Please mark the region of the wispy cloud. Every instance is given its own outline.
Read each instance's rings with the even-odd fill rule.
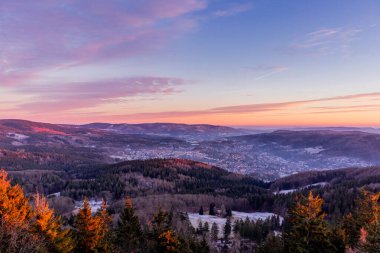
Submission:
[[[223,9],[216,10],[214,13],[214,16],[220,17],[231,16],[244,12],[251,10],[253,8],[253,4],[250,2],[246,2],[248,3],[238,4],[234,4]]]
[[[48,0],[15,2],[10,0],[3,0],[0,5],[1,16],[0,21],[0,86],[10,86],[34,81],[39,72],[58,67],[66,67],[81,64],[96,63],[118,59],[124,59],[145,54],[163,47],[166,43],[192,28],[198,22],[191,14],[206,8],[208,3],[204,0],[126,1],[105,1],[99,0],[65,1],[66,2]]]
[[[95,107],[102,104],[117,102],[127,99],[134,98],[140,96],[169,95],[176,93],[181,92],[181,85],[192,82],[178,78],[158,77],[148,77],[134,77],[118,79],[111,79],[88,82],[77,82],[56,84],[24,86],[16,88],[19,94],[26,94],[34,97],[34,99],[25,103],[18,105],[18,109],[24,111],[34,113],[39,113],[62,112],[82,108]]]
[[[234,106],[218,107],[204,110],[182,111],[169,111],[163,112],[143,113],[124,115],[117,115],[121,118],[146,119],[155,120],[173,118],[182,118],[206,115],[227,114],[241,114],[264,113],[274,112],[278,113],[283,112],[287,114],[287,111],[299,108],[303,108],[315,113],[316,113],[314,104],[317,104],[321,102],[342,102],[346,101],[349,102],[355,99],[363,99],[380,98],[380,92],[375,92],[373,93],[366,93],[329,97],[305,100],[281,102],[277,103],[264,103],[240,105]],[[372,110],[379,107],[380,105],[373,105],[349,106],[337,106],[331,107],[327,106],[317,108],[319,109],[318,113],[322,113],[324,112],[329,113],[334,108],[337,113],[352,112],[350,111],[362,109],[361,111]]]
[[[312,54],[320,54],[341,53],[347,55],[350,51],[351,43],[356,39],[357,39],[362,30],[357,28],[337,27],[339,28],[323,28],[306,34],[288,47],[289,50],[295,52],[302,52]]]
[[[264,79],[271,76],[288,70],[288,67],[287,67],[283,65],[256,65],[258,66],[250,67],[245,67],[244,69],[248,71],[253,72],[255,73],[255,77],[252,78],[255,80],[259,80]]]

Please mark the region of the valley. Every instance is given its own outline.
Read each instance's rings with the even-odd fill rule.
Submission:
[[[364,167],[380,165],[380,135],[366,129],[344,129],[275,130],[267,132],[245,129],[206,125],[162,124],[103,124],[73,125],[56,125],[17,120],[0,120],[0,149],[1,165],[15,170],[28,169],[45,169],[49,170],[72,169],[79,166],[85,166],[97,164],[108,164],[131,160],[142,160],[156,158],[178,158],[199,161],[223,168],[229,171],[253,176],[266,180],[271,180],[304,171],[325,170],[349,167]]]

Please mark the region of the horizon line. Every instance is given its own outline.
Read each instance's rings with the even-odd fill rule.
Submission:
[[[283,128],[370,128],[379,129],[380,125],[331,125],[327,124],[325,125],[321,124],[317,125],[318,124],[312,125],[314,124],[306,125],[248,125],[244,125],[224,124],[200,123],[194,123],[172,122],[141,122],[137,123],[119,122],[103,122],[91,121],[84,123],[61,122],[59,123],[55,122],[43,121],[36,121],[28,119],[16,118],[0,118],[0,121],[7,121],[5,120],[14,121],[26,121],[34,123],[50,124],[55,125],[76,125],[78,126],[92,124],[111,124],[120,125],[124,124],[129,125],[155,124],[166,124],[189,125],[203,125],[216,126],[236,128],[268,128],[276,129]]]

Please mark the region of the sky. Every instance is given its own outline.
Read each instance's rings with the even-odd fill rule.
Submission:
[[[0,118],[17,118],[43,122],[80,124],[94,122],[130,123],[161,122],[239,126],[380,126],[380,0],[294,0],[290,1],[268,0],[88,0],[0,0]]]

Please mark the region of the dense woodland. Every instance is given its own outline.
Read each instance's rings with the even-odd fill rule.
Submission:
[[[1,220],[0,239],[0,252],[344,252],[349,249],[359,252],[380,252],[380,235],[379,172],[379,168],[355,169],[305,173],[267,183],[249,177],[227,172],[216,167],[192,161],[172,159],[123,162],[119,164],[88,167],[71,172],[71,178],[65,171],[10,171],[9,178],[5,170],[0,173],[0,216]],[[225,217],[227,221],[222,232],[215,224],[201,223],[194,230],[187,216],[188,211]],[[272,212],[285,217],[283,223],[277,215],[264,220],[247,220],[230,221],[231,210]],[[104,198],[102,208],[96,213],[92,213],[86,197]],[[79,211],[73,214],[73,200],[85,199]],[[301,189],[289,194],[274,194],[277,190]],[[61,197],[43,197],[54,192],[61,192]],[[324,187],[308,186],[319,182],[328,182]]]
[[[12,186],[5,171],[0,171],[0,252],[201,252],[210,252],[220,249],[221,252],[343,252],[347,249],[353,249],[359,252],[380,252],[380,205],[379,201],[380,193],[372,193],[362,190],[357,201],[357,206],[353,212],[346,215],[336,223],[329,223],[326,219],[326,214],[322,211],[323,199],[318,196],[314,196],[311,190],[307,196],[300,194],[296,196],[287,212],[283,225],[276,216],[263,221],[257,221],[241,220],[232,225],[230,218],[230,211],[226,211],[227,221],[224,227],[223,237],[220,237],[215,224],[200,224],[196,230],[182,229],[174,223],[175,217],[173,209],[170,213],[159,208],[148,223],[142,225],[135,214],[131,198],[127,198],[116,222],[113,223],[105,199],[101,208],[96,214],[91,213],[90,206],[86,198],[77,214],[67,223],[50,208],[44,196],[37,194],[31,199],[27,198],[19,185]],[[187,222],[186,215],[182,214],[181,219],[183,224]],[[208,212],[212,216],[214,206],[210,205]],[[198,211],[203,214],[203,207]],[[231,240],[231,233],[236,234]]]
[[[111,201],[110,208],[116,212],[120,211],[122,198],[126,196],[134,198],[138,207],[142,206],[144,202],[156,203],[148,213],[153,214],[160,204],[169,209],[174,207],[180,211],[197,211],[200,205],[206,206],[213,202],[220,206],[223,205],[238,211],[264,211],[284,215],[295,196],[299,192],[306,194],[311,189],[317,194],[323,197],[324,201],[322,208],[327,215],[328,221],[334,222],[352,211],[355,207],[355,200],[359,197],[361,189],[378,193],[380,189],[380,168],[348,169],[318,172],[307,172],[284,178],[271,182],[264,182],[251,177],[228,172],[219,168],[202,163],[180,159],[154,159],[146,160],[129,161],[111,165],[99,165],[75,167],[65,170],[16,170],[12,168],[8,169],[12,183],[21,185],[28,195],[39,192],[47,196],[59,192],[61,198],[50,203],[61,215],[71,210],[74,201],[81,200],[85,197],[100,199],[104,197]],[[299,189],[295,192],[288,194],[273,194],[279,190],[286,190],[289,189]],[[321,182],[327,183],[322,187],[316,186],[310,188],[310,185]]]

